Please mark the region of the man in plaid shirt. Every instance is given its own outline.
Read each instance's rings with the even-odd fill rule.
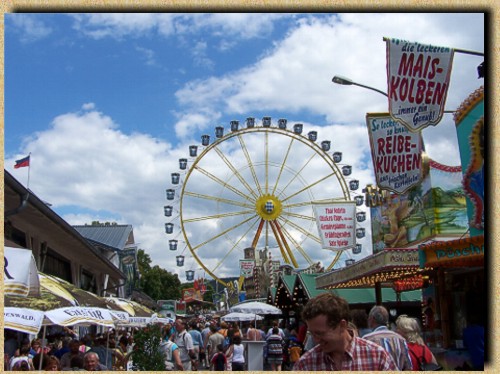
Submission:
[[[343,299],[333,294],[325,293],[309,300],[302,313],[302,318],[305,322],[317,345],[312,349],[303,355],[293,368],[294,371],[390,371],[398,370],[390,355],[380,346],[364,339],[354,336],[354,332],[347,327],[350,316],[348,303]]]

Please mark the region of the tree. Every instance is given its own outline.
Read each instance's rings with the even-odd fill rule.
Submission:
[[[180,299],[181,295],[181,283],[177,275],[169,272],[157,265],[151,267],[151,257],[140,248],[137,253],[137,257],[138,265],[141,276],[138,287],[145,293],[155,300],[165,300]]]
[[[139,371],[165,371],[165,357],[160,348],[161,338],[161,327],[157,324],[149,324],[146,328],[140,329],[134,334],[134,348],[131,358],[132,356],[133,367]]]

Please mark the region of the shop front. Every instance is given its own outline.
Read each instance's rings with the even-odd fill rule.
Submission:
[[[431,267],[435,269],[433,282],[434,286],[424,291],[424,336],[427,343],[440,361],[445,369],[453,370],[459,367],[463,367],[464,363],[471,364],[471,360],[467,347],[470,343],[464,335],[464,331],[472,326],[486,328],[485,323],[487,319],[487,304],[486,283],[484,269],[484,235],[446,241],[438,241],[420,246],[419,260],[422,267]]]

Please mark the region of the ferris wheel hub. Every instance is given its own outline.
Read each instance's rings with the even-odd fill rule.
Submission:
[[[282,210],[282,204],[280,200],[276,196],[269,194],[264,194],[257,199],[256,204],[256,213],[263,219],[268,221],[277,219],[280,215]]]

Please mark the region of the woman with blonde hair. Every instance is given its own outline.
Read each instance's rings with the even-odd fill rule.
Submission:
[[[419,323],[417,319],[409,317],[406,315],[400,315],[396,321],[396,332],[403,336],[406,339],[414,372],[415,371],[419,371],[423,369],[423,365],[434,364],[437,370],[439,366],[433,354],[424,342],[421,336],[421,331]]]

